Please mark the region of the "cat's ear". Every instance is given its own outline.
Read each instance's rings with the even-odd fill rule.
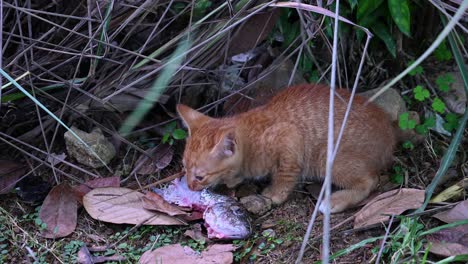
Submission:
[[[200,124],[208,120],[210,118],[209,117],[185,105],[181,104],[177,104],[176,108],[178,113],[185,125],[188,129],[190,135],[190,132],[195,126]]]
[[[222,136],[220,140],[215,146],[213,149],[213,152],[220,157],[226,158],[234,155],[236,150],[236,146],[237,142],[236,141],[236,137],[234,129],[228,131]]]

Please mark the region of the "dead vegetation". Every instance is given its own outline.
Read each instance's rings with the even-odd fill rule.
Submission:
[[[288,84],[317,81],[328,83],[331,59],[332,19],[309,12],[268,7],[274,2],[248,0],[234,1],[153,1],[149,0],[89,1],[39,1],[2,0],[1,68],[26,91],[21,91],[4,78],[0,78],[0,263],[74,263],[78,259],[87,263],[136,263],[144,253],[176,243],[188,246],[197,251],[207,250],[207,243],[182,235],[190,227],[171,227],[109,224],[92,219],[80,206],[81,198],[93,188],[123,186],[135,190],[181,171],[180,156],[185,135],[175,115],[175,103],[181,102],[215,115],[240,112],[265,102],[271,95]],[[412,217],[389,216],[384,225],[353,225],[351,219],[359,219],[359,212],[349,211],[332,217],[331,254],[341,253],[338,263],[361,263],[379,260],[386,263],[411,261],[413,256],[428,256],[435,262],[445,256],[467,253],[465,239],[454,234],[467,232],[466,225],[456,226],[463,218],[452,216],[456,211],[466,212],[465,188],[468,166],[466,153],[467,131],[464,136],[450,168],[434,190],[435,195],[447,190],[448,194]],[[394,184],[382,184],[381,193],[400,188],[425,190],[433,181],[463,113],[451,108],[444,91],[439,91],[437,79],[439,72],[458,72],[454,59],[442,60],[432,57],[423,64],[425,71],[401,82],[396,87],[408,108],[419,114],[424,136],[422,143],[400,147],[394,166],[388,173]],[[315,201],[308,193],[299,188],[290,202],[254,219],[254,236],[247,240],[235,241],[236,251],[220,249],[236,262],[291,263],[296,259]],[[399,33],[398,60],[383,52],[384,44],[374,44],[365,60],[359,83],[360,91],[380,86],[401,71],[422,49],[421,39],[429,43],[440,29],[417,31],[413,41]],[[116,150],[116,155],[106,166],[98,168],[82,165],[68,153],[64,136],[67,131],[50,113],[69,127],[73,126],[87,133],[98,127]],[[363,50],[363,43],[356,40],[352,29],[341,34],[338,70],[338,86],[351,88]],[[439,115],[448,120],[447,113],[459,114],[450,134],[426,124],[427,113],[437,113],[431,102],[421,103],[413,98],[413,88],[421,84],[450,107]],[[320,260],[322,218],[318,217],[303,260],[308,263]],[[120,133],[121,126],[142,101],[151,103],[151,111],[127,134]],[[169,82],[162,89],[156,82],[177,56],[181,59],[180,65],[174,69]],[[425,10],[428,16],[415,18],[416,27],[438,16],[433,10]],[[413,207],[392,208],[402,204],[389,202],[389,215],[398,215]],[[427,236],[424,232],[445,223],[452,224],[451,229],[435,231]],[[332,1],[310,1],[330,10]],[[340,251],[367,240],[357,251]],[[191,45],[180,53],[175,52],[185,40]],[[155,87],[158,93],[154,100],[147,97]],[[454,0],[443,5],[453,15],[448,5],[458,7]],[[444,216],[439,213],[453,207],[455,202],[461,202]],[[405,231],[412,231],[411,241],[406,240]],[[440,221],[429,217],[437,212]],[[427,254],[429,247],[439,247]],[[453,106],[461,102],[452,99]]]

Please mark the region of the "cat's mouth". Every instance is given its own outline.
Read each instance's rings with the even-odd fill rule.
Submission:
[[[193,181],[188,183],[189,188],[193,191],[200,191],[208,187],[210,186],[206,186],[202,184],[201,183],[196,181]]]

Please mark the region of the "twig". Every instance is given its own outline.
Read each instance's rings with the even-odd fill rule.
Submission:
[[[388,227],[386,228],[386,232],[383,239],[382,240],[378,254],[375,263],[378,264],[380,260],[383,253],[384,246],[390,232],[390,229],[392,225],[394,219],[394,215],[392,215],[392,216],[389,223]]]

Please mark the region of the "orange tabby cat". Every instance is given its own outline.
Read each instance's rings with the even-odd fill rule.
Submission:
[[[235,116],[223,118],[211,118],[184,105],[178,105],[177,110],[189,130],[189,134],[183,160],[189,187],[194,191],[218,184],[225,184],[231,189],[246,179],[263,177],[271,174],[271,185],[264,189],[262,195],[270,199],[276,204],[282,203],[286,200],[298,181],[308,177],[324,178],[325,173],[328,117],[329,91],[328,86],[304,84],[286,89],[277,95],[267,104]],[[377,184],[379,172],[392,162],[392,152],[396,141],[391,121],[385,112],[373,104],[364,105],[366,99],[356,96],[354,101],[333,167],[332,183],[342,189],[333,193],[331,197],[331,212],[339,212],[357,204],[367,197]],[[335,101],[335,120],[334,127],[336,140],[346,109],[346,104],[350,96],[349,91],[338,89]]]

